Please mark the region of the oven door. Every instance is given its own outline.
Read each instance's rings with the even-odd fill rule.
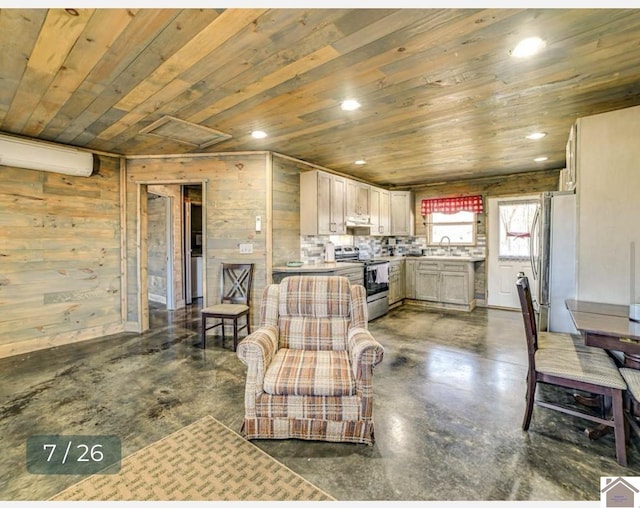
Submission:
[[[388,280],[383,282],[378,282],[377,271],[378,266],[380,266],[383,264],[374,264],[366,267],[365,272],[365,286],[368,299],[376,295],[384,292],[388,292],[389,287]],[[387,272],[388,270],[388,263],[383,263],[387,265]]]

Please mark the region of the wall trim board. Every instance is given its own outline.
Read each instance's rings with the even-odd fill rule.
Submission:
[[[153,159],[166,159],[181,158],[185,159],[190,158],[204,158],[227,157],[249,155],[266,155],[270,153],[269,151],[234,151],[230,152],[192,153],[175,154],[145,155],[125,155],[124,157],[128,160]]]

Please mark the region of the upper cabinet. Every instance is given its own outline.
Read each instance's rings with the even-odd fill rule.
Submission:
[[[389,191],[371,186],[369,189],[369,193],[371,216],[371,225],[370,232],[371,236],[387,236],[391,234],[390,221],[390,193]]]
[[[411,191],[390,191],[390,201],[391,215],[390,213],[391,222],[390,235],[395,236],[412,236],[414,233],[414,220],[413,197]]]
[[[367,184],[352,180],[346,178],[346,215],[347,221],[352,220],[363,222],[368,222],[370,215],[369,188],[371,187]]]
[[[345,206],[346,184],[345,178],[318,170],[300,173],[300,231],[302,235],[317,235],[346,234]]]

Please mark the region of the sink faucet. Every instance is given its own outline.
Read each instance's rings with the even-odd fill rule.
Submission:
[[[451,249],[450,244],[451,242],[450,237],[446,236],[442,236],[439,244],[441,248],[443,247],[443,243],[446,238],[447,241],[447,255],[451,255]]]

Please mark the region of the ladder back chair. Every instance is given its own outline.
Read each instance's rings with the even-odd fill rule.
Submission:
[[[253,263],[237,264],[222,263],[220,279],[220,303],[215,305],[203,308],[201,312],[202,324],[202,347],[206,349],[206,335],[209,330],[221,327],[222,344],[224,347],[225,333],[225,322],[231,319],[233,328],[233,351],[236,351],[238,343],[238,332],[245,329],[248,336],[251,332],[250,325],[250,304],[253,270]],[[207,321],[214,318],[217,322],[207,327]],[[241,318],[244,318],[244,323],[240,324]]]
[[[557,411],[613,428],[615,437],[616,457],[620,465],[627,466],[626,447],[626,433],[623,409],[623,394],[627,386],[612,358],[604,350],[599,354],[577,348],[572,349],[564,342],[561,348],[539,348],[535,316],[529,283],[527,276],[519,275],[516,284],[523,316],[528,356],[528,368],[525,413],[522,424],[522,429],[528,431],[530,424],[534,405]],[[537,383],[541,383],[574,390],[581,390],[606,397],[611,401],[612,417],[600,417],[575,408],[535,399]]]

